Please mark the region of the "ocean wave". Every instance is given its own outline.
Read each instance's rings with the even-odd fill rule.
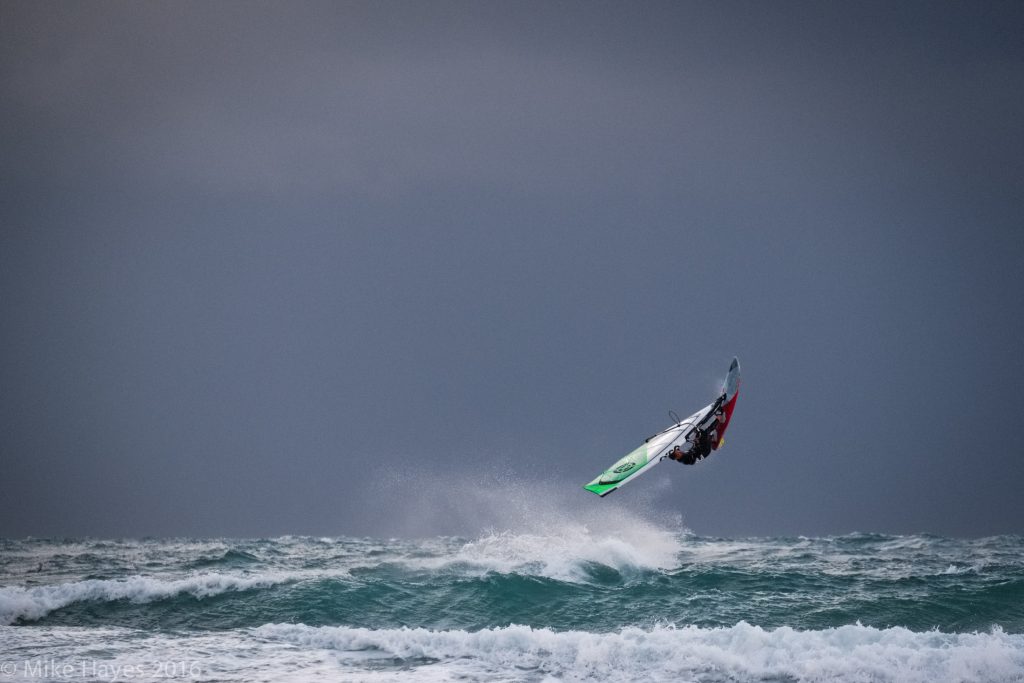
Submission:
[[[191,568],[201,568],[217,566],[236,566],[249,565],[259,563],[260,559],[251,553],[236,549],[230,549],[222,552],[208,555],[203,555],[189,562],[187,566]]]
[[[569,524],[539,533],[511,531],[495,531],[463,544],[452,550],[429,557],[409,557],[392,560],[397,564],[417,569],[436,570],[459,570],[474,574],[493,573],[529,575],[570,582],[588,582],[592,577],[591,569],[595,564],[608,567],[621,574],[625,574],[674,568],[681,545],[678,533],[639,523],[628,536],[601,530],[595,531],[585,525]]]
[[[617,508],[573,516],[538,504],[503,526],[476,536],[408,539],[305,538],[180,540],[124,542],[8,542],[0,563],[0,624],[38,622],[37,626],[118,624],[146,629],[155,624],[205,628],[250,628],[271,622],[384,629],[405,625],[436,629],[490,629],[514,623],[565,631],[575,629],[602,632],[628,626],[648,628],[661,622],[720,628],[744,621],[767,628],[787,626],[806,631],[861,623],[880,628],[901,626],[919,632],[935,627],[947,632],[983,631],[998,623],[1009,633],[1024,633],[1024,545],[1014,538],[972,539],[877,536],[719,540],[695,536],[668,520]]]
[[[684,545],[678,560],[685,567],[727,568],[757,572],[786,572],[805,573],[840,579],[891,581],[926,579],[939,576],[1016,574],[1022,570],[1019,545],[1012,543],[1015,537],[995,537],[983,539],[950,539],[924,534],[901,536],[858,533],[849,535],[812,538],[743,538],[733,539],[691,536]]]
[[[370,681],[369,662],[386,660],[394,667],[378,674],[389,681],[405,677],[420,680],[513,680],[555,678],[565,680],[674,680],[719,681],[838,680],[871,683],[886,681],[1024,681],[1024,636],[1006,634],[997,627],[986,633],[949,634],[936,631],[916,632],[901,628],[876,629],[858,624],[816,631],[801,631],[786,627],[767,629],[741,622],[729,628],[711,628],[659,626],[652,629],[629,627],[616,632],[557,631],[515,625],[476,631],[437,631],[420,628],[378,629],[269,624],[254,629],[254,635],[270,643],[288,643],[301,649],[330,650],[348,673]]]
[[[578,500],[567,498],[563,489],[542,483],[531,486],[528,496],[522,483],[514,480],[502,484],[508,493],[521,495],[493,496],[493,487],[470,481],[453,483],[445,479],[444,489],[457,488],[458,517],[473,521],[480,527],[459,542],[439,546],[428,542],[420,544],[414,553],[381,560],[413,569],[479,575],[488,573],[515,574],[579,583],[591,582],[594,568],[607,568],[627,577],[639,573],[676,568],[687,532],[678,517],[654,516],[650,509],[633,509],[605,501],[580,507]],[[426,515],[433,509],[431,501],[418,501],[414,508]]]
[[[124,600],[136,603],[147,603],[182,595],[189,595],[198,599],[208,598],[223,593],[264,588],[294,580],[295,576],[287,574],[271,574],[244,576],[209,573],[174,579],[161,579],[143,576],[133,576],[122,579],[93,579],[31,587],[7,586],[0,589],[0,624],[11,624],[21,621],[35,621],[58,609],[80,602],[104,602]]]

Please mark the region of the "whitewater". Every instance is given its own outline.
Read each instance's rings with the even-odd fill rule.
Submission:
[[[592,525],[577,520],[494,529],[469,537],[438,536],[417,539],[286,537],[259,539],[11,539],[0,541],[0,681],[85,680],[297,681],[314,679],[357,681],[1024,681],[1024,538],[1011,536],[964,540],[924,535],[853,534],[833,537],[724,539],[704,537],[672,524],[617,509],[615,516]]]

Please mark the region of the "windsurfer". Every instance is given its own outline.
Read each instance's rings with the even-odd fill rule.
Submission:
[[[687,452],[694,461],[708,457],[713,450],[717,450],[720,439],[719,435],[726,419],[723,408],[719,407],[714,414],[714,421],[705,429],[695,428],[687,437],[690,447]]]

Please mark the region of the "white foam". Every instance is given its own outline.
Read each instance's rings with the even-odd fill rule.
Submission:
[[[562,525],[543,533],[518,532],[509,530],[492,532],[463,545],[454,554],[415,562],[422,566],[435,569],[455,565],[467,565],[479,571],[492,571],[502,573],[522,573],[567,581],[587,580],[586,566],[591,563],[605,565],[623,573],[646,570],[667,569],[675,566],[680,544],[677,534],[638,523],[630,535],[624,536],[575,524]]]
[[[417,491],[428,491],[432,494],[424,499],[411,498],[403,505],[426,527],[434,526],[439,512],[446,519],[461,520],[466,527],[475,527],[473,541],[436,549],[427,558],[420,555],[387,559],[417,569],[527,574],[568,581],[586,581],[588,564],[602,564],[623,573],[675,568],[682,545],[683,527],[677,517],[648,520],[649,508],[633,509],[594,497],[575,486],[568,487],[545,482],[525,482],[519,477],[500,475],[478,479],[472,477],[439,479],[435,473],[416,473]],[[395,473],[386,484],[393,488],[403,488],[408,483]],[[433,491],[447,490],[452,494],[439,503]]]
[[[81,671],[96,664],[108,671],[132,668],[153,672],[156,662],[180,663],[188,668],[183,680],[266,682],[322,680],[367,681],[609,681],[698,681],[705,683],[772,681],[837,681],[859,683],[954,681],[977,683],[1024,681],[1024,635],[1008,634],[997,628],[987,633],[955,634],[850,626],[818,631],[798,631],[790,628],[764,629],[741,622],[729,628],[625,628],[616,632],[556,631],[519,626],[479,630],[376,629],[270,624],[253,629],[163,633],[113,627],[0,626],[0,644],[18,658],[9,658],[3,674],[13,681],[40,680],[26,667],[49,661]],[[145,678],[166,680],[165,674]]]
[[[660,627],[649,630],[629,627],[615,633],[563,632],[519,626],[474,631],[434,631],[420,628],[378,629],[272,624],[255,629],[255,635],[272,643],[286,642],[304,649],[333,651],[345,673],[369,681],[371,677],[364,667],[371,659],[397,658],[401,668],[378,673],[384,680],[417,679],[519,680],[544,676],[559,680],[670,681],[796,680],[891,681],[1007,681],[1024,679],[1024,636],[1007,634],[997,628],[989,633],[960,634],[918,633],[901,628],[879,629],[856,625],[818,631],[798,631],[788,627],[768,630],[741,622],[734,627],[713,629]]]
[[[31,587],[11,586],[0,588],[0,623],[11,624],[20,619],[37,620],[56,610],[78,602],[127,600],[137,603],[151,602],[186,593],[200,599],[232,591],[240,591],[267,587],[295,579],[291,574],[272,574],[240,576],[216,573],[206,573],[175,579],[160,579],[143,576],[135,576],[113,580],[94,579]]]
[[[653,524],[634,514],[623,510],[593,520],[594,524],[585,524],[571,517],[539,511],[526,522],[519,522],[513,529],[491,530],[471,541],[434,548],[430,556],[414,555],[388,559],[403,566],[434,571],[450,570],[480,575],[488,572],[524,574],[574,582],[589,581],[588,565],[598,564],[610,567],[625,575],[635,572],[671,569],[678,565],[677,557],[682,549],[682,536],[679,531]]]

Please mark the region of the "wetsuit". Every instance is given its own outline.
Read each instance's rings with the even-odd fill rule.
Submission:
[[[718,401],[714,411],[715,419],[706,431],[696,427],[687,440],[690,446],[688,450],[684,451],[681,457],[675,457],[675,452],[669,454],[671,458],[687,465],[694,465],[698,460],[708,457],[712,451],[717,449],[719,438],[719,429],[724,423],[725,414],[721,407],[723,398]]]
[[[696,430],[697,437],[696,441],[698,458],[705,458],[709,456],[712,450],[717,450],[718,444],[720,440],[719,431],[725,420],[725,412],[719,407],[715,412],[715,420],[707,430]]]
[[[696,459],[701,459],[707,457],[710,453],[712,449],[710,431],[697,430],[693,446],[690,451]]]

